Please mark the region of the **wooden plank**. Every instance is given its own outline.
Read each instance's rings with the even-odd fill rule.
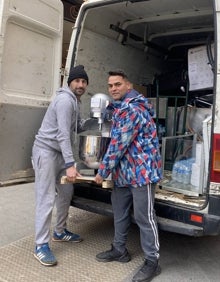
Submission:
[[[61,184],[76,183],[88,182],[87,183],[95,182],[95,177],[93,176],[89,176],[75,177],[77,178],[73,181],[69,181],[67,178],[67,176],[62,176],[61,178],[61,182],[60,182]],[[100,186],[102,186],[102,188],[110,189],[113,188],[114,185],[112,180],[104,180]]]

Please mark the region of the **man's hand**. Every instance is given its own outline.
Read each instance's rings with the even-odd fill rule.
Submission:
[[[95,180],[94,181],[98,184],[102,184],[103,180],[103,178],[98,174],[95,176]]]
[[[75,181],[77,176],[82,177],[82,175],[76,170],[75,166],[72,166],[66,169],[66,171],[67,180],[71,181],[72,182],[73,182]]]

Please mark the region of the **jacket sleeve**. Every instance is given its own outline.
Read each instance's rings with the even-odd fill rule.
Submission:
[[[70,102],[68,98],[64,98],[57,101],[56,106],[57,126],[58,126],[57,133],[57,140],[59,144],[65,163],[70,163],[75,161],[73,155],[71,138],[72,138],[71,126],[73,118],[74,115],[75,117],[76,106],[76,104],[74,108],[74,104]]]

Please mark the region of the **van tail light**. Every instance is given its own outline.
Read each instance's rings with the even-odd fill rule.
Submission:
[[[203,223],[203,216],[195,214],[190,214],[190,220],[194,222],[201,223]]]
[[[220,184],[220,134],[214,134],[213,143],[213,147],[212,145],[213,150],[212,151],[212,160],[211,177],[211,181],[214,182],[219,182]]]

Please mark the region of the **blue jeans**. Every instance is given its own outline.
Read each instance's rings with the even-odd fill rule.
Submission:
[[[121,252],[125,252],[127,237],[131,221],[131,209],[133,205],[134,218],[140,230],[140,238],[142,250],[143,250],[145,259],[148,259],[152,261],[155,261],[159,259],[159,240],[157,223],[154,207],[155,184],[150,184],[145,186],[134,188],[136,187],[116,187],[113,189],[111,197],[114,215],[114,225],[115,231],[113,244],[115,248]]]

